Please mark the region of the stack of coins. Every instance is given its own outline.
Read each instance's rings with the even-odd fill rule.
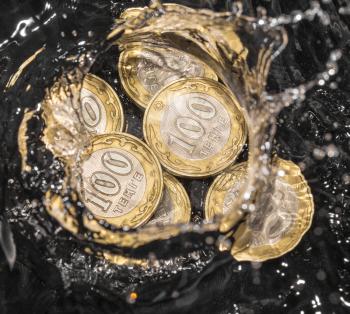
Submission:
[[[81,154],[79,193],[84,204],[95,217],[115,226],[132,228],[157,225],[188,223],[192,214],[190,200],[183,186],[174,176],[196,179],[218,175],[209,190],[206,199],[204,212],[207,221],[212,221],[215,215],[221,215],[231,210],[231,205],[246,177],[247,163],[233,164],[246,142],[247,127],[238,101],[234,94],[220,82],[214,71],[202,61],[192,55],[173,48],[139,43],[129,46],[121,53],[117,67],[122,85],[128,95],[141,110],[145,110],[143,122],[143,131],[145,142],[127,133],[123,133],[124,121],[122,105],[116,93],[106,82],[92,74],[87,75],[83,83],[79,113],[80,120],[91,136],[90,144]],[[250,215],[233,236],[235,240],[232,250],[234,257],[239,260],[260,261],[280,256],[295,247],[310,225],[313,212],[313,202],[310,190],[298,167],[291,162],[278,159],[276,165],[284,175],[277,179],[270,208]],[[135,8],[124,12],[122,19],[137,14],[143,9]],[[89,229],[96,231],[96,224]]]

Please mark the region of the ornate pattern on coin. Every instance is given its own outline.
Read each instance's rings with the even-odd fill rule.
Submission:
[[[81,91],[79,112],[81,121],[90,133],[95,134],[104,134],[114,132],[122,132],[124,125],[124,117],[121,103],[117,95],[110,85],[103,80],[96,76],[88,73],[84,79]]]
[[[180,51],[174,48],[138,45],[121,52],[119,60],[118,68],[122,83],[124,88],[128,94],[137,104],[143,108],[147,108],[148,105],[153,96],[163,87],[181,78],[198,77],[205,77],[217,80],[217,76],[206,64],[190,54]]]
[[[243,114],[235,97],[228,89],[221,84],[213,80],[202,78],[192,78],[177,81],[162,89],[154,98],[145,112],[143,128],[145,138],[150,147],[154,151],[161,163],[171,174],[187,177],[204,177],[213,175],[232,164],[245,143],[247,131]]]
[[[271,203],[263,212],[257,211],[249,214],[246,221],[241,224],[234,235],[235,241],[231,252],[237,260],[262,261],[278,257],[292,250],[299,242],[311,225],[314,209],[313,198],[310,189],[301,172],[298,166],[292,162],[277,158],[275,160],[279,175],[276,177],[274,192],[271,198]],[[205,215],[207,220],[212,220],[215,215],[222,215],[229,211],[234,200],[238,195],[247,175],[247,163],[242,163],[234,166],[216,178],[209,190],[206,200],[205,209]]]
[[[148,221],[154,213],[162,196],[163,183],[161,167],[157,159],[151,150],[142,142],[133,136],[123,133],[104,135],[92,137],[90,146],[82,153],[80,193],[83,201],[86,206],[97,218],[104,219],[109,223],[119,227],[125,226],[134,227],[140,226]]]
[[[189,198],[184,188],[180,182],[174,177],[166,173],[163,173],[164,187],[162,199],[154,215],[146,225],[146,226],[155,225],[163,225],[172,224],[189,223],[191,216],[191,207]]]

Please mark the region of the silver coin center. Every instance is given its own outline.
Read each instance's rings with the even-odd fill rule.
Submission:
[[[231,123],[229,115],[224,106],[215,98],[209,95],[202,93],[195,92],[186,94],[174,94],[167,99],[166,107],[160,121],[160,132],[164,141],[168,146],[171,152],[186,159],[195,160],[203,160],[211,157],[220,152],[226,144],[229,138],[231,130]]]
[[[97,150],[90,157],[82,163],[82,173],[81,194],[85,204],[95,215],[106,218],[112,218],[122,216],[128,213],[138,206],[145,192],[146,186],[146,177],[144,169],[139,161],[134,155],[127,151],[115,148]]]
[[[101,134],[105,133],[107,125],[107,114],[104,106],[100,99],[96,95],[86,88],[82,88],[81,92],[80,105],[80,114],[81,120],[84,125],[90,133],[97,134]]]
[[[204,74],[204,67],[191,56],[185,53],[179,53],[176,51],[160,49],[156,52],[145,50],[142,51],[139,57],[137,65],[137,76],[144,88],[152,95],[153,95],[163,87],[183,77],[202,77]]]
[[[252,240],[250,244],[253,247],[276,244],[286,234],[297,220],[298,210],[298,199],[296,194],[292,187],[282,179],[284,177],[277,177],[275,183],[275,189],[273,194],[271,197],[271,204],[261,211],[256,211],[251,213],[247,221],[248,226],[252,231]],[[224,201],[223,212],[226,213],[231,209],[234,201],[237,198],[240,188],[245,181],[239,181],[229,190],[225,196]]]

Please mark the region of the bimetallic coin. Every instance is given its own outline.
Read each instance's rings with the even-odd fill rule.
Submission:
[[[161,197],[163,188],[163,183],[161,167],[157,159],[151,150],[142,142],[136,138],[128,134],[122,133],[115,134],[103,135],[92,138],[90,146],[82,153],[81,170],[81,177],[79,191],[82,199],[87,208],[99,219],[104,219],[109,223],[119,227],[127,226],[130,227],[137,227],[147,222],[155,212]]]
[[[235,97],[226,87],[216,81],[203,78],[191,78],[178,80],[167,86],[155,95],[145,113],[143,124],[144,136],[151,149],[154,151],[162,165],[171,173],[179,176],[190,177],[204,177],[213,175],[232,164],[244,145],[247,133],[246,125],[243,114]]]
[[[81,91],[79,112],[81,121],[91,134],[105,134],[113,132],[122,132],[124,125],[124,117],[121,103],[117,95],[110,85],[103,80],[96,76],[89,73],[84,79]]]
[[[278,175],[275,182],[274,192],[271,198],[271,204],[261,212],[261,211],[252,212],[247,216],[247,220],[240,225],[234,235],[235,241],[231,252],[236,259],[240,261],[263,261],[281,256],[290,251],[298,244],[311,225],[314,209],[313,198],[309,187],[298,166],[292,162],[277,158],[275,160],[278,171]],[[205,215],[207,220],[211,221],[215,215],[221,215],[227,213],[231,208],[233,201],[237,197],[241,187],[246,179],[247,173],[247,163],[242,163],[234,166],[216,178],[209,190],[207,195],[205,207]]]
[[[205,77],[217,80],[217,76],[206,64],[195,57],[189,54],[170,47],[162,47],[137,45],[122,52],[119,59],[118,69],[123,86],[128,94],[141,108],[145,109],[154,95],[163,87],[181,78],[196,77]]]
[[[189,198],[184,188],[178,180],[174,177],[166,173],[163,173],[164,184],[163,195],[162,199],[154,215],[150,220],[145,226],[156,225],[178,224],[183,223],[189,223],[191,216],[191,207]]]

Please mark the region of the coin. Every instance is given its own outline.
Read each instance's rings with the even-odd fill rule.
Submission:
[[[227,22],[230,18],[229,12],[227,16],[222,15],[222,20],[219,24],[213,20],[211,22],[201,26],[201,30],[208,36],[215,40],[218,45],[227,53],[230,51],[230,56],[235,66],[240,62],[247,59],[248,49],[243,44],[240,39],[240,36],[235,32],[235,28],[231,23]],[[144,19],[148,19],[158,14],[154,11],[150,11],[148,7],[135,7],[124,10],[120,16],[120,19],[125,20],[134,24],[140,23],[140,20]],[[161,5],[167,13],[176,12],[178,15],[192,17],[194,16],[199,17],[198,10],[174,3],[165,3]],[[206,19],[205,13],[203,11],[199,14],[202,14],[201,18]],[[125,29],[125,33],[132,33],[132,30]]]
[[[120,56],[118,65],[118,69],[122,84],[127,93],[141,108],[146,109],[152,97],[163,87],[168,84],[181,78],[192,77],[204,77],[217,80],[216,74],[203,62],[192,55],[173,48],[139,44],[123,51]]]
[[[156,225],[178,224],[183,223],[187,223],[190,221],[191,213],[191,207],[189,198],[184,188],[180,182],[174,177],[166,173],[163,173],[164,185],[163,194],[162,199],[154,215],[150,220],[145,226]]]
[[[215,174],[232,164],[244,145],[246,139],[247,131],[245,120],[236,98],[226,87],[216,81],[204,78],[191,78],[176,81],[159,91],[152,100],[144,115],[143,130],[146,141],[154,152],[163,166],[171,173],[179,176],[190,177],[207,177]]]
[[[157,159],[151,150],[142,142],[135,137],[125,133],[119,133],[115,134],[103,135],[93,137],[90,145],[81,155],[82,160],[80,165],[81,173],[81,178],[79,186],[79,192],[86,207],[99,219],[104,219],[105,221],[118,227],[128,226],[129,227],[137,227],[147,222],[154,213],[161,198],[163,187],[163,180],[161,167]]]
[[[248,214],[247,219],[238,228],[234,235],[235,240],[231,253],[238,261],[264,261],[270,259],[279,257],[293,249],[300,241],[311,225],[314,209],[313,198],[309,187],[298,166],[292,162],[276,158],[277,176],[274,188],[274,192],[271,198],[271,204],[265,209],[263,213],[258,211]],[[247,174],[247,162],[235,165],[227,171],[217,177],[210,188],[206,197],[205,212],[205,216],[208,221],[212,220],[215,215],[222,215],[229,211],[234,200],[238,195],[240,188],[245,182]]]
[[[88,131],[92,134],[104,134],[114,132],[122,132],[124,125],[124,117],[121,103],[116,93],[110,85],[100,78],[92,74],[87,74],[84,79],[81,91],[79,114],[81,121]]]

